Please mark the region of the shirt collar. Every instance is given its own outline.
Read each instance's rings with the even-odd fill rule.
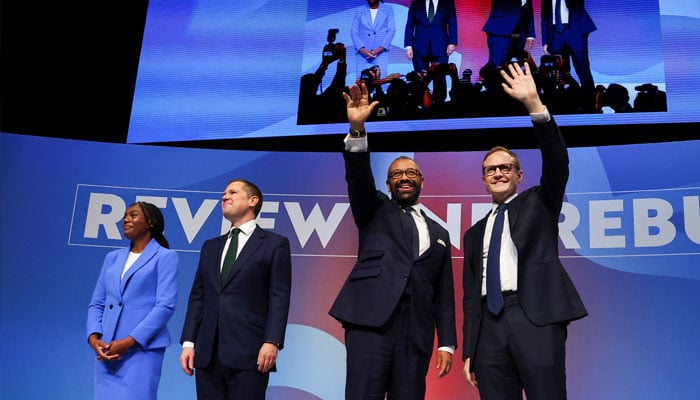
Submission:
[[[257,220],[253,219],[242,224],[237,227],[241,230],[241,233],[246,234],[244,235],[248,236],[253,232],[256,227],[256,221]],[[233,229],[234,227],[230,228]]]
[[[517,198],[518,193],[514,193],[514,194],[507,198],[505,202],[502,204],[507,204],[511,202],[516,196]],[[499,204],[495,202],[492,202],[492,214],[495,214],[496,209],[498,208]]]

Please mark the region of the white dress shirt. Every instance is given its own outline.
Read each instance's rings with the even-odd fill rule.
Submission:
[[[504,216],[504,225],[501,238],[500,261],[500,269],[501,291],[515,291],[518,289],[517,284],[518,272],[517,267],[518,253],[511,237],[509,223],[509,213],[506,208]],[[484,267],[482,269],[482,296],[486,296],[486,276],[487,270],[486,265],[488,256],[490,241],[498,204],[493,203],[492,210],[487,220],[485,230],[483,241],[482,262]],[[516,197],[517,193],[506,199],[506,204]]]

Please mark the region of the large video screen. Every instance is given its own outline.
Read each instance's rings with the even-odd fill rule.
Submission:
[[[378,76],[369,67],[366,52],[358,52],[358,21],[368,0],[320,2],[290,0],[234,2],[218,0],[150,0],[148,10],[127,139],[128,143],[149,143],[334,134],[346,132],[347,127],[340,89],[361,79],[371,82],[381,103],[367,126],[373,132],[392,132],[457,130],[464,131],[529,126],[530,122],[519,109],[509,109],[506,102],[496,96],[498,86],[490,68],[487,35],[482,29],[490,14],[491,0],[455,0],[457,46],[447,61],[424,71],[416,69],[404,50],[410,0],[379,2],[383,14],[390,10],[394,21],[382,20],[394,30]],[[514,57],[535,67],[540,92],[561,126],[629,125],[698,122],[700,94],[700,4],[695,0],[588,0],[584,6],[596,29],[588,34],[588,51],[594,86],[592,103],[577,101],[585,91],[571,57],[544,53],[541,20],[544,0],[533,3],[535,38],[531,52]],[[447,88],[441,91],[434,85],[443,77]],[[574,10],[570,27],[574,30]]]

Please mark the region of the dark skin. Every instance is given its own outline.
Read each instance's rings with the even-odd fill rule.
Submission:
[[[125,213],[122,223],[122,227],[125,237],[131,240],[131,251],[135,253],[142,253],[151,239],[150,227],[141,207],[137,204],[133,204]],[[116,361],[121,359],[121,356],[137,343],[133,337],[129,336],[106,343],[101,340],[102,335],[99,333],[94,333],[89,336],[88,341],[89,345],[95,351],[97,360],[106,361]]]
[[[343,94],[346,104],[348,121],[349,121],[351,129],[363,132],[365,131],[365,123],[377,105],[379,101],[374,101],[370,103],[368,91],[366,85],[361,82],[348,87],[349,94],[344,92]],[[398,179],[388,178],[386,182],[387,187],[399,204],[406,205],[411,205],[416,203],[424,182],[422,174],[414,178],[409,178],[404,174]],[[438,371],[438,378],[442,378],[450,372],[452,365],[452,353],[438,349],[436,356],[436,368]],[[388,171],[400,170],[404,171],[410,168],[420,171],[420,169],[414,161],[405,159],[399,159],[392,163]]]

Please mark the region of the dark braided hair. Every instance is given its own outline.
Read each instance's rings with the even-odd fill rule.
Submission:
[[[145,217],[152,237],[164,248],[169,248],[169,243],[163,234],[164,230],[164,218],[159,208],[148,202],[139,201],[135,203],[139,205]]]

